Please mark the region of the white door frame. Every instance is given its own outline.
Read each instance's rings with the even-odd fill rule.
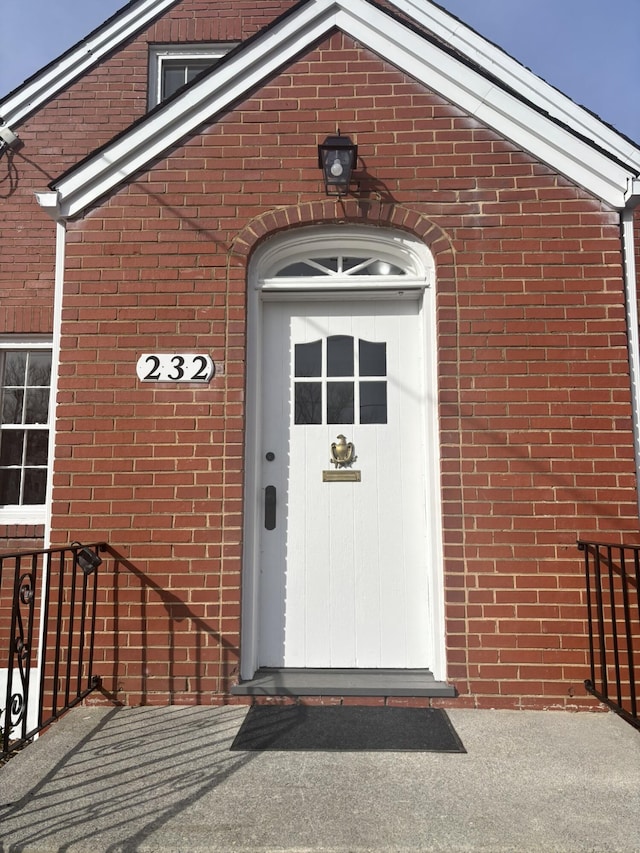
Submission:
[[[245,480],[245,509],[242,586],[241,663],[240,675],[243,681],[252,678],[258,666],[259,606],[259,542],[262,514],[261,449],[262,441],[261,384],[260,358],[262,351],[262,305],[265,300],[325,300],[356,299],[360,296],[370,299],[399,298],[421,294],[424,351],[425,384],[434,397],[425,412],[425,473],[427,513],[436,519],[430,532],[429,551],[425,562],[433,568],[429,573],[430,592],[428,605],[430,617],[432,660],[430,667],[436,680],[446,681],[442,518],[437,387],[437,363],[435,293],[435,268],[432,256],[425,245],[404,232],[368,226],[312,226],[297,229],[266,241],[250,261],[248,285]],[[402,276],[314,277],[307,279],[274,277],[278,267],[313,255],[333,255],[345,250],[355,255],[370,252],[402,267],[408,273]]]

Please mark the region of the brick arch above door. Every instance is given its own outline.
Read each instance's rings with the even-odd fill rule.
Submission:
[[[230,253],[238,259],[248,259],[263,240],[280,232],[304,226],[326,224],[371,225],[405,230],[424,242],[434,257],[438,274],[438,290],[452,291],[455,280],[454,252],[451,240],[444,230],[418,211],[399,205],[376,201],[320,199],[312,202],[268,210],[251,220],[233,240]]]

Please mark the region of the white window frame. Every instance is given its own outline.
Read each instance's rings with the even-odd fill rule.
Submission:
[[[214,61],[221,58],[237,45],[236,41],[193,45],[151,45],[149,51],[148,107],[150,110],[163,101],[162,92],[163,64],[169,60],[179,60],[186,61],[190,59],[198,60],[207,59]]]
[[[41,525],[46,523],[48,506],[46,501],[42,504],[6,505],[0,507],[0,525]],[[30,351],[49,351],[53,354],[53,343],[51,338],[40,336],[16,336],[2,335],[0,339],[0,353],[19,350]],[[52,444],[51,440],[53,425],[52,411],[54,406],[50,395],[47,428],[49,436],[49,447],[47,463],[47,481],[49,484],[52,474]],[[53,382],[53,363],[52,365],[52,384]],[[51,394],[54,388],[51,384]],[[51,493],[47,488],[47,494]]]

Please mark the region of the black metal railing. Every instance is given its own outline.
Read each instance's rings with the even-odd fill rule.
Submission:
[[[74,543],[69,547],[0,555],[0,700],[0,759],[22,746],[99,686],[100,680],[93,672],[93,664],[98,582],[99,553],[107,548],[105,542],[86,545]]]
[[[639,706],[640,668],[640,546],[606,544],[578,539],[578,547],[584,554],[588,617],[590,668],[590,678],[584,682],[587,690],[634,726],[640,728]]]

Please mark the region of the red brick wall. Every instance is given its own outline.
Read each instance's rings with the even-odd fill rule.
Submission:
[[[127,702],[218,701],[236,671],[240,633],[246,260],[264,234],[316,221],[390,224],[415,232],[431,246],[436,261],[448,662],[450,675],[468,705],[519,707],[592,706],[581,684],[587,674],[583,584],[575,537],[587,531],[637,531],[623,291],[617,215],[572,184],[337,34],[202,135],[190,141],[69,229],[63,327],[58,448],[54,486],[54,541],[108,539],[122,559],[107,561],[100,641],[106,694]],[[138,385],[134,367],[140,352],[167,349],[208,351],[225,366],[206,389],[167,389]],[[362,161],[359,197],[342,202],[324,200],[315,145],[337,126],[357,140]]]
[[[46,190],[48,183],[144,114],[147,109],[148,48],[153,43],[240,41],[252,35],[279,14],[294,5],[292,0],[271,0],[257,4],[252,0],[208,0],[204,2],[184,0],[140,34],[64,90],[33,115],[14,127],[24,147],[17,151],[5,153],[0,159],[0,242],[2,257],[0,268],[0,334],[51,334],[55,256],[55,224],[37,203],[33,192]],[[15,535],[0,526],[0,547],[5,536],[13,539],[8,548],[15,548]],[[33,546],[28,536],[19,546],[27,550]]]
[[[2,534],[0,537],[0,554],[14,553],[20,550],[34,550],[41,549],[43,545],[44,529],[43,525],[5,525],[0,529]]]
[[[184,0],[143,32],[63,91],[36,113],[14,128],[23,144],[21,150],[0,157],[0,197],[3,213],[0,223],[3,262],[0,266],[0,297],[3,307],[0,317],[0,333],[50,333],[54,260],[55,230],[53,222],[40,208],[33,195],[34,191],[46,190],[48,183],[80,159],[127,127],[147,111],[148,47],[155,43],[239,41],[252,35],[279,14],[294,5],[293,0],[271,0],[257,4],[252,0],[206,0]]]

